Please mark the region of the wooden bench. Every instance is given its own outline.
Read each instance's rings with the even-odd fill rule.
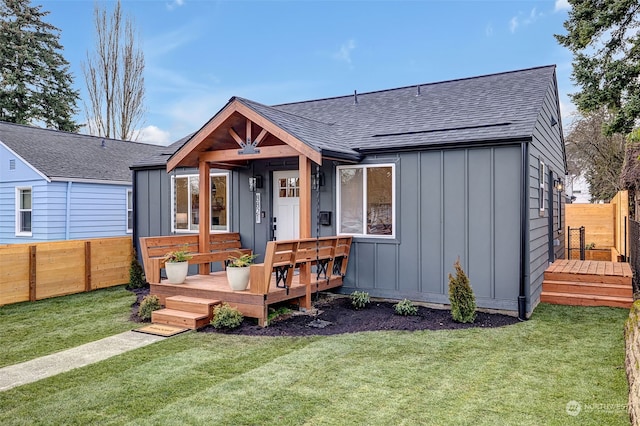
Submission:
[[[216,233],[210,235],[209,248],[208,252],[199,252],[198,241],[199,235],[178,235],[140,238],[140,249],[147,282],[151,284],[161,283],[161,270],[164,266],[164,256],[169,252],[179,250],[187,250],[192,256],[188,264],[209,264],[213,262],[221,262],[224,269],[224,262],[231,256],[236,256],[253,253],[250,249],[241,248],[240,233]]]
[[[305,295],[299,301],[300,307],[311,308],[311,296],[312,290],[319,291],[342,285],[343,278],[346,273],[352,237],[336,236],[284,241],[271,241],[267,243],[264,258],[264,263],[251,265],[249,291],[254,294],[268,295],[270,287],[274,286],[288,290],[292,285],[293,278],[297,269],[299,273],[298,282],[306,287]],[[261,326],[266,326],[267,305],[265,306],[263,317],[258,319]]]

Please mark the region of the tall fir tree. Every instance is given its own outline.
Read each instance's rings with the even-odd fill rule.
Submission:
[[[640,115],[640,30],[640,2],[636,0],[569,0],[571,7],[568,18],[564,24],[567,34],[555,36],[560,44],[571,50],[573,54],[573,79],[580,87],[581,91],[571,96],[582,114],[606,108],[607,113],[612,114],[612,120],[605,125],[606,134],[621,133],[625,134],[631,131]]]
[[[0,120],[22,124],[43,125],[49,128],[73,132],[77,132],[80,126],[72,119],[77,110],[76,104],[80,93],[72,88],[73,77],[69,70],[69,64],[62,55],[63,46],[59,42],[60,30],[42,19],[50,13],[41,10],[42,6],[32,7],[30,0],[0,0]]]

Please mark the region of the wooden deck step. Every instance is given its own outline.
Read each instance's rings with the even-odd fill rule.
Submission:
[[[608,296],[633,297],[633,290],[631,285],[622,284],[595,283],[575,281],[567,281],[545,280],[543,282],[543,292],[550,293],[561,293],[582,294],[586,294]]]
[[[544,273],[544,279],[554,281],[565,281],[595,283],[612,284],[626,284],[631,285],[632,277],[632,272],[629,263],[620,263],[601,261],[585,261],[560,259],[553,263]]]
[[[152,322],[158,324],[173,325],[193,329],[197,329],[205,326],[209,324],[211,320],[210,316],[206,314],[189,312],[166,308],[164,309],[157,310],[152,313]]]
[[[602,306],[617,307],[629,309],[633,302],[633,297],[608,296],[585,294],[579,294],[555,292],[548,292],[542,291],[540,302],[555,304],[581,306]]]
[[[211,319],[213,307],[220,304],[220,300],[202,298],[179,295],[175,296],[165,298],[165,307],[170,309],[208,315]]]

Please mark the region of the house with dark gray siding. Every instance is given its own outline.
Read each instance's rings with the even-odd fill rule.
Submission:
[[[479,307],[517,312],[521,318],[528,316],[539,302],[544,269],[563,253],[564,199],[560,184],[565,177],[566,165],[555,65],[317,100],[269,106],[235,96],[197,132],[134,166],[135,237],[198,233],[206,235],[217,232],[240,232],[243,246],[261,254],[268,240],[351,234],[353,242],[342,292],[367,291],[371,296],[448,304],[448,278],[458,257],[470,279]]]
[[[161,148],[157,146],[90,136],[4,122],[0,122],[0,244],[25,243],[131,235],[133,224],[132,174],[129,168],[132,162],[151,156]]]

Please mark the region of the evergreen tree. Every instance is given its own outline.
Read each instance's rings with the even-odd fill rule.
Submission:
[[[449,273],[449,298],[451,306],[451,314],[454,321],[464,323],[473,323],[476,317],[476,300],[468,278],[463,270],[458,257],[454,265],[456,273],[455,277]]]
[[[79,94],[72,86],[73,80],[68,63],[61,54],[63,48],[59,41],[59,29],[42,20],[50,12],[42,11],[40,6],[32,7],[29,0],[0,0],[0,120],[22,124],[43,124],[47,127],[67,131],[76,132],[80,127],[73,119]]]
[[[640,22],[640,2],[636,0],[568,0],[572,7],[564,26],[567,31],[567,35],[556,35],[558,42],[573,52],[573,80],[580,86],[581,91],[571,96],[582,113],[597,111],[604,107],[614,117],[604,128],[607,134],[631,132],[636,119],[640,118],[640,33],[638,29]]]

